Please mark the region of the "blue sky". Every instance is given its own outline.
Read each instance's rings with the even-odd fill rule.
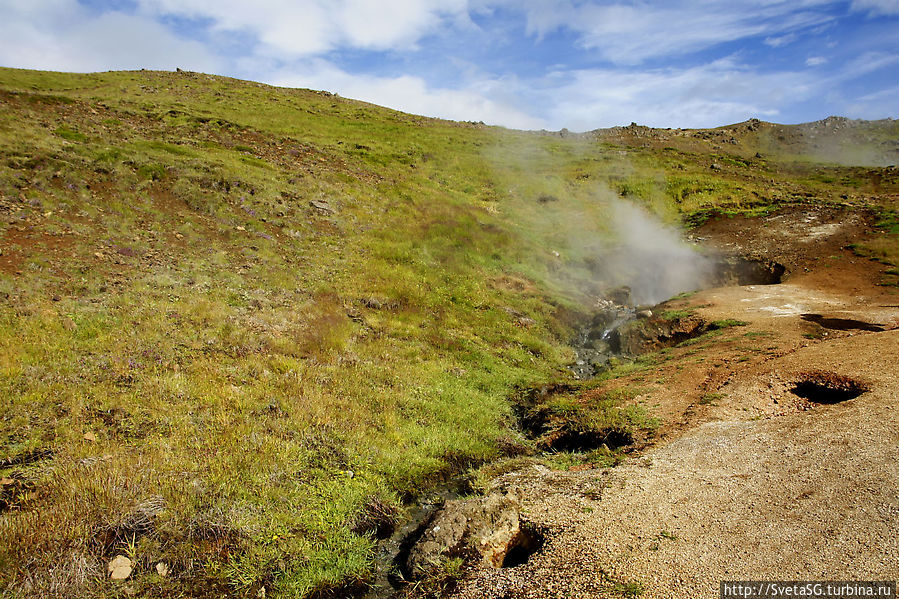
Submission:
[[[521,128],[586,130],[634,122],[661,127],[709,127],[755,118],[785,123],[809,121],[832,115],[874,119],[899,116],[899,0],[701,0],[695,1],[469,0],[0,0],[0,66],[85,72],[137,68],[197,70],[285,86],[321,89],[414,113]]]

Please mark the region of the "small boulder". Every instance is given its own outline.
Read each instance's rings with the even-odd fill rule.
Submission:
[[[422,536],[411,549],[406,564],[413,576],[424,576],[443,558],[461,556],[480,558],[481,562],[490,567],[501,567],[506,556],[521,536],[521,529],[519,515],[521,507],[519,498],[515,494],[498,492],[487,496],[466,500],[450,500],[436,514]]]

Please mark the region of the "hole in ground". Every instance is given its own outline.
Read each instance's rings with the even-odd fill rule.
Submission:
[[[855,398],[870,390],[869,386],[861,382],[846,376],[824,371],[817,371],[804,374],[791,390],[792,393],[811,402],[821,404],[835,404]]]
[[[628,446],[634,443],[634,437],[629,431],[613,428],[586,430],[573,430],[567,426],[562,429],[545,434],[539,441],[548,449],[573,452],[592,451],[604,445],[612,450]]]
[[[502,563],[501,567],[506,568],[514,567],[522,565],[528,562],[531,557],[542,549],[545,540],[544,536],[539,530],[528,524],[522,523],[518,535],[513,539]]]
[[[876,324],[853,319],[836,318],[826,317],[820,314],[801,314],[802,320],[815,323],[825,328],[833,330],[859,330],[875,332],[881,332],[885,330],[883,326]]]
[[[779,263],[767,260],[758,260],[735,256],[720,259],[715,266],[712,284],[716,286],[769,285],[780,284],[786,271],[785,267]]]

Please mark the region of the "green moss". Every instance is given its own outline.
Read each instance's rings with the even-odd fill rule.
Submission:
[[[55,134],[64,139],[69,141],[86,142],[88,137],[68,127],[64,126],[56,129]]]

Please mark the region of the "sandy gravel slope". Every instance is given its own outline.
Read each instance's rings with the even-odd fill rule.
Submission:
[[[716,597],[719,579],[895,579],[899,573],[899,384],[895,370],[899,360],[899,330],[842,339],[802,350],[768,365],[773,372],[788,372],[840,355],[831,366],[840,373],[870,381],[873,390],[855,399],[765,420],[706,423],[630,464],[603,475],[593,471],[560,474],[537,470],[513,474],[498,483],[522,490],[533,522],[556,530],[543,552],[517,568],[481,572],[461,587],[458,597],[582,597],[611,596],[609,580],[639,581],[647,598]]]

